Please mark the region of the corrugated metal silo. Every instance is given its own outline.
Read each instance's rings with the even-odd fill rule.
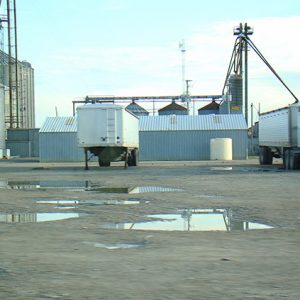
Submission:
[[[230,114],[242,114],[243,112],[243,80],[242,75],[235,74],[231,74],[229,78],[229,92],[231,96],[231,100],[229,103],[226,101],[223,102],[220,107],[220,112],[221,114],[225,114],[229,113],[229,106],[230,108]]]
[[[135,115],[139,117],[140,116],[148,116],[149,114],[149,112],[139,105],[133,100],[132,103],[131,103],[125,108],[134,114]]]
[[[220,106],[214,99],[212,102],[205,106],[199,109],[198,110],[198,115],[204,115],[215,114],[219,114],[219,106]]]
[[[184,107],[176,103],[174,99],[170,104],[165,107],[158,110],[158,114],[161,115],[188,115],[188,113],[187,108]]]

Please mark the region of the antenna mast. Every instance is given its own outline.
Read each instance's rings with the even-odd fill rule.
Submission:
[[[184,95],[186,90],[186,86],[185,73],[185,51],[186,53],[185,42],[183,38],[181,42],[179,42],[179,48],[181,52],[182,68],[182,95]]]

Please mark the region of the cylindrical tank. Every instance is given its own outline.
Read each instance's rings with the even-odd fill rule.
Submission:
[[[232,139],[230,138],[216,138],[210,140],[210,159],[213,160],[232,160]]]

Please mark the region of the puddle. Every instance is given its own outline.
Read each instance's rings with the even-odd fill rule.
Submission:
[[[150,201],[138,200],[115,200],[111,199],[113,200],[84,200],[80,201],[80,204],[86,205],[84,204],[91,205],[131,205],[144,203],[146,204],[150,203]]]
[[[110,193],[125,194],[129,194],[133,189],[134,188],[124,187],[113,187],[115,188],[107,187],[94,187],[89,190],[101,193]]]
[[[243,231],[259,229],[270,229],[274,227],[268,225],[246,221],[237,220],[233,218],[233,211],[230,209],[221,209],[185,209],[176,214],[163,214],[147,215],[147,217],[158,219],[156,220],[134,223],[127,223],[107,224],[102,227],[109,228],[139,230],[150,230],[173,231],[232,231],[239,230]]]
[[[233,167],[211,167],[210,170],[224,171],[228,171],[233,170]]]
[[[89,190],[102,193],[116,193],[135,194],[143,193],[160,192],[180,192],[184,191],[182,189],[166,187],[154,186],[140,186],[136,187],[131,187],[133,188],[127,187],[106,187],[92,188]]]
[[[4,189],[25,190],[45,189],[49,189],[53,188],[60,189],[83,190],[86,190],[90,188],[91,184],[90,181],[72,181],[56,180],[34,181],[13,181],[1,180],[0,183],[0,188]]]
[[[84,242],[84,244],[91,245],[92,245],[97,248],[101,248],[111,250],[127,249],[131,249],[144,247],[144,244],[130,244],[124,243],[108,244],[100,243]]]
[[[1,222],[8,223],[31,223],[40,222],[55,221],[73,218],[77,218],[81,215],[78,213],[70,212],[66,213],[56,212],[50,212],[48,213],[0,213],[0,224]]]
[[[91,181],[72,181],[56,180],[34,181],[16,181],[0,180],[0,189],[28,190],[45,189],[68,189],[77,191],[90,191],[102,193],[130,194],[146,193],[157,192],[182,192],[182,189],[168,187],[154,186],[123,187],[100,187],[96,185],[92,185]]]
[[[33,201],[37,204],[48,204],[57,205],[56,208],[65,209],[77,208],[79,204],[80,205],[131,205],[144,203],[148,204],[150,201],[132,199],[122,200],[117,200],[113,199],[107,200],[96,200],[98,199],[92,200],[58,200],[46,199],[44,200],[35,200]],[[68,206],[66,205],[71,205],[73,204],[75,206]]]
[[[40,204],[57,204],[61,205],[72,204],[79,204],[80,201],[78,200],[34,200],[35,203]]]
[[[222,195],[206,194],[199,194],[193,197],[201,198],[216,199],[222,199],[225,197]]]

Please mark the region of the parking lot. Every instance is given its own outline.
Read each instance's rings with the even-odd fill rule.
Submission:
[[[125,169],[121,163],[113,163],[111,167],[99,167],[93,162],[89,171],[84,170],[83,163],[40,163],[36,161],[16,159],[0,162],[0,299],[300,299],[299,279],[300,271],[299,247],[300,243],[300,204],[299,171],[285,171],[278,159],[273,166],[259,166],[257,158],[251,158],[246,161],[141,162],[139,166]]]

